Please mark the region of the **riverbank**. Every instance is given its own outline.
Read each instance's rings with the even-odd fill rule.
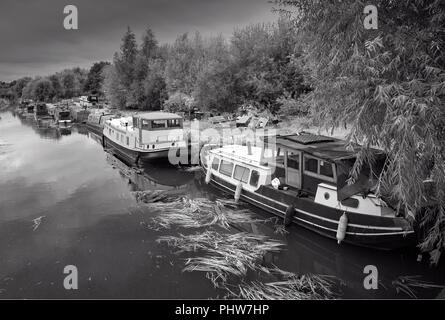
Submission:
[[[340,139],[345,139],[350,132],[350,126],[340,127],[335,128],[332,130],[321,129],[320,126],[315,125],[310,117],[300,117],[292,116],[294,117],[289,117],[275,125],[266,126],[266,129],[275,129],[278,135],[285,135],[298,133],[302,131],[328,136]],[[220,124],[214,124],[208,119],[201,119],[196,127],[201,131],[211,128],[220,131],[227,129],[236,129],[236,123],[234,120],[225,122]],[[119,113],[123,116],[131,116],[140,112],[129,110],[120,110]],[[193,121],[185,120],[184,123],[184,127],[187,133],[191,130]]]

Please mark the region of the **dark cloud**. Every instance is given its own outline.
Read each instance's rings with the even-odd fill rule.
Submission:
[[[139,39],[146,27],[151,27],[160,42],[171,42],[181,33],[199,31],[204,34],[216,34],[221,33],[229,37],[235,27],[257,22],[272,21],[276,17],[271,11],[272,7],[267,0],[98,0],[18,0],[0,0],[0,37],[1,41],[0,60],[0,80],[11,80],[26,75],[45,75],[72,66],[88,67],[96,60],[111,60],[113,53],[118,49],[121,38],[127,26],[132,27]],[[79,11],[79,30],[66,31],[63,27],[63,8],[69,4],[76,5]]]

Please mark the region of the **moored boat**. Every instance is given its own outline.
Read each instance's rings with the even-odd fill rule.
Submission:
[[[34,116],[35,104],[31,103],[26,106],[26,112],[24,114],[26,117],[27,118],[31,119],[35,117]]]
[[[56,107],[54,113],[54,117],[57,124],[58,122],[59,126],[67,126],[71,125],[72,122],[71,113],[68,108],[62,107]]]
[[[223,191],[234,195],[235,199],[241,199],[284,219],[286,226],[292,222],[330,238],[350,244],[379,249],[390,250],[412,245],[416,237],[412,226],[404,217],[403,212],[399,212],[386,200],[371,191],[375,183],[375,175],[385,156],[381,151],[375,150],[376,167],[371,170],[365,166],[354,184],[350,185],[346,182],[355,160],[355,153],[346,149],[345,141],[329,137],[308,134],[277,136],[275,148],[269,149],[252,146],[230,145],[217,148],[209,148],[203,158],[202,164],[206,171],[206,182],[210,183]]]
[[[53,119],[53,118],[49,113],[46,103],[37,103],[35,106],[34,113],[34,117],[36,121],[42,120],[43,121],[49,121]]]
[[[104,146],[111,149],[119,156],[134,163],[138,164],[143,161],[168,157],[170,149],[178,150],[188,146],[184,137],[183,126],[183,118],[176,114],[161,111],[138,114],[128,117],[106,120],[103,132],[104,140]]]
[[[89,131],[90,131],[97,135],[102,136],[104,127],[106,121],[117,117],[118,116],[114,113],[108,111],[104,111],[96,112],[98,111],[94,112],[91,112],[88,116],[86,121],[86,125]]]

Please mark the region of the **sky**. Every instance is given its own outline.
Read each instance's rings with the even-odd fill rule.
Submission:
[[[150,27],[160,43],[172,42],[179,34],[198,31],[205,35],[215,35],[221,33],[229,38],[235,28],[258,22],[270,22],[276,20],[276,14],[272,12],[273,5],[266,0],[95,0],[0,0],[0,81],[11,81],[25,76],[48,75],[64,69],[79,66],[88,69],[95,61],[111,61],[113,55],[119,48],[121,39],[128,25],[134,31],[139,43],[145,28]],[[78,30],[67,30],[62,26],[66,16],[63,12],[65,5],[75,5],[78,10]]]

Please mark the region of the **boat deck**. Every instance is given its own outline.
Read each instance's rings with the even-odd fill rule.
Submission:
[[[305,198],[309,200],[314,201],[315,197],[294,187],[288,186],[288,190],[275,189],[272,185],[265,185],[260,187],[259,192],[263,195],[272,199],[276,199],[278,201],[282,203],[292,203],[298,198]]]

